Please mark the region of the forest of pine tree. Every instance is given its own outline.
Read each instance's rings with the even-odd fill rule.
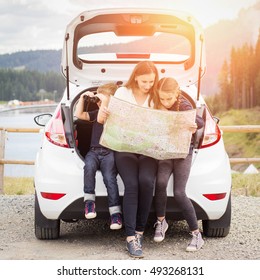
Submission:
[[[61,74],[54,72],[50,72],[42,73],[37,71],[27,70],[0,69],[0,101],[7,101],[15,99],[22,101],[37,101],[43,98],[52,100],[56,99],[56,101],[60,99],[64,91],[66,83],[64,78]]]
[[[217,112],[227,111],[230,109],[245,109],[260,106],[260,29],[258,39],[255,46],[250,45],[246,43],[241,47],[238,48],[232,47],[229,60],[225,60],[218,76],[219,93],[205,98],[213,114]],[[2,68],[0,71],[0,101],[7,101],[15,99],[22,101],[34,101],[39,100],[43,97],[41,92],[44,92],[44,98],[60,100],[66,85],[64,77],[59,73],[54,71],[40,72],[33,70],[15,70],[11,68]]]
[[[260,106],[260,29],[256,46],[253,46],[246,44],[239,48],[232,48],[229,61],[225,60],[218,77],[219,88],[220,90],[218,94],[207,98],[207,101],[213,112],[213,113],[226,111],[230,109],[246,109]]]

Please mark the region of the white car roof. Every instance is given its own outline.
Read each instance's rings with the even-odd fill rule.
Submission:
[[[169,76],[176,78],[181,86],[187,86],[196,83],[200,72],[201,77],[205,72],[206,67],[205,60],[205,46],[203,30],[198,22],[189,14],[177,11],[148,8],[109,8],[82,12],[68,24],[65,34],[61,66],[61,70],[64,76],[69,78],[69,81],[79,86],[98,86],[107,82],[113,82],[124,83],[129,77],[136,63],[142,60],[152,60],[158,68],[160,77]],[[111,34],[119,40],[120,44],[108,40],[106,36]],[[127,43],[120,42],[122,38]]]

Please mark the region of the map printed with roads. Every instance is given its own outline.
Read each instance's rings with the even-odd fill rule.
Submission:
[[[141,154],[161,160],[165,159],[184,158],[188,155],[192,133],[186,128],[195,122],[196,110],[182,111],[170,111],[158,110],[135,105],[112,96],[109,103],[108,107],[110,114],[104,126],[104,129],[100,140],[100,144],[115,151]]]

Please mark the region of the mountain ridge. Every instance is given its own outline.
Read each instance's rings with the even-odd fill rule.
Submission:
[[[260,0],[256,4],[246,9],[242,9],[234,20],[222,20],[206,28],[205,28],[206,54],[206,73],[202,79],[201,88],[203,95],[211,95],[217,93],[218,89],[218,75],[225,60],[229,61],[229,59],[232,47],[238,48],[245,44],[255,45],[260,31]],[[32,50],[30,51],[22,51],[9,54],[4,54],[0,55],[0,68],[27,69],[42,72],[52,71],[56,72],[60,72],[61,54],[62,50]]]

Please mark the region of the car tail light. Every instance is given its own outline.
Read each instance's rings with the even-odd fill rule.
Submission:
[[[53,193],[41,192],[42,197],[46,199],[55,200],[57,200],[63,197],[64,195],[65,197],[65,193]]]
[[[220,200],[225,198],[226,194],[227,193],[215,193],[213,194],[203,194],[203,196],[212,201],[216,200]]]
[[[206,124],[205,129],[204,136],[202,144],[200,148],[205,148],[211,146],[215,144],[220,140],[221,136],[221,132],[218,126],[212,117],[207,109],[206,110]]]
[[[51,120],[47,125],[45,130],[45,134],[48,140],[52,143],[59,146],[68,148],[69,146],[66,140],[63,122],[62,120],[61,109],[62,108],[58,107],[54,114],[53,118]]]

